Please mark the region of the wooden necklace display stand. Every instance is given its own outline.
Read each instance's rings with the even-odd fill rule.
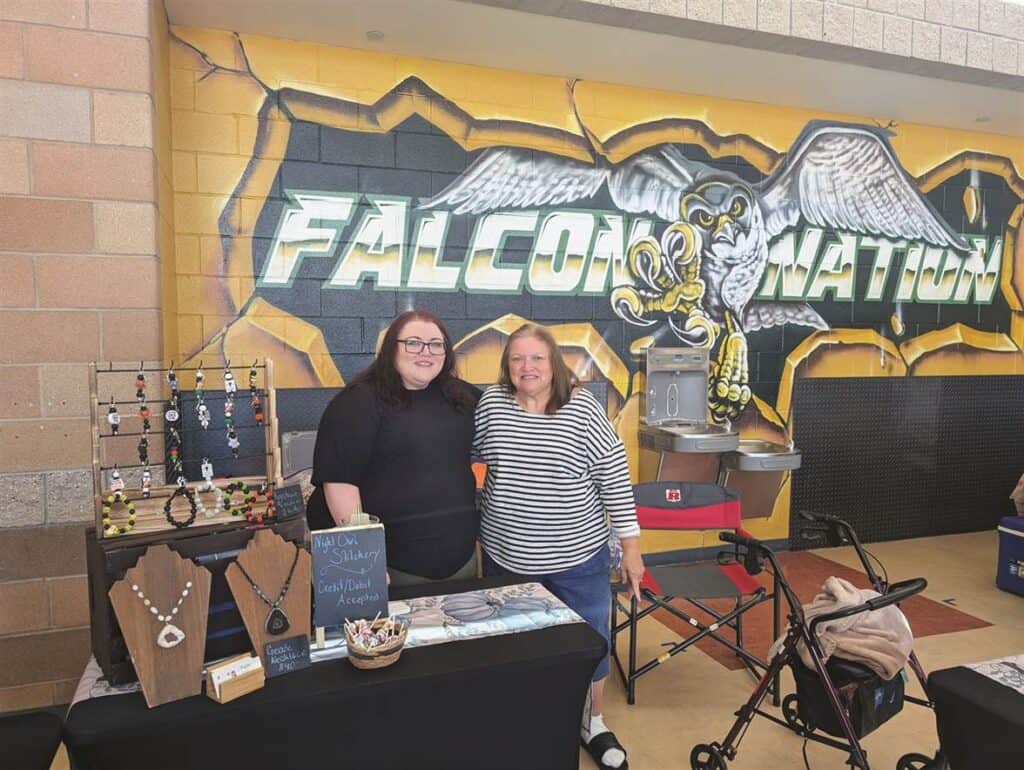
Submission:
[[[311,619],[311,557],[307,551],[287,541],[267,528],[257,532],[237,558],[226,570],[226,578],[254,648],[266,669],[267,665],[265,650],[265,644],[303,635],[309,638]],[[239,568],[239,563],[272,603],[279,597],[298,549],[298,557],[288,590],[279,606],[288,620],[289,628],[279,635],[270,634],[266,628],[271,608],[259,596]]]
[[[150,546],[134,566],[126,571],[124,578],[116,582],[109,591],[109,596],[139,679],[146,702],[150,708],[200,693],[208,616],[211,574],[207,569],[179,556],[166,545]],[[178,641],[178,630],[185,636]]]

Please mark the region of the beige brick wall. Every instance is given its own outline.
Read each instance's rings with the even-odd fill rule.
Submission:
[[[1024,78],[1024,4],[1017,0],[559,0],[464,0],[477,3],[613,26],[627,27],[766,50],[774,50],[829,60],[850,61],[881,68],[973,83],[995,84],[1019,88],[1019,80],[1008,80],[1005,76]]]
[[[0,711],[67,702],[89,653],[83,526],[92,519],[91,452],[87,370],[93,360],[162,359],[163,252],[170,262],[173,227],[170,190],[172,173],[169,137],[157,130],[161,114],[166,115],[163,132],[169,131],[166,21],[160,0],[3,0],[0,4],[0,176],[0,368],[0,661]]]

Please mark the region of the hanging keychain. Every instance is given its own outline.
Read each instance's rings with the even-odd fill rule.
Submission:
[[[183,483],[184,477],[182,463],[180,456],[180,448],[181,442],[180,435],[175,427],[170,428],[167,444],[167,450],[171,466],[172,474],[177,479],[179,486]]]
[[[116,464],[111,472],[111,491],[123,491],[125,487],[125,480],[121,476],[121,471],[118,470],[118,466]]]
[[[151,482],[152,478],[150,469],[147,463],[142,472],[141,477],[142,497],[149,499],[151,492]]]
[[[200,367],[196,369],[195,378],[195,394],[197,402],[196,411],[201,426],[204,430],[208,429],[210,418],[209,410],[204,401],[204,384],[205,376],[202,370],[200,362]]]
[[[179,403],[179,386],[176,374],[173,369],[173,361],[171,366],[167,373],[167,379],[170,392],[167,405],[164,415],[166,424],[172,426],[178,422],[180,418]]]
[[[201,464],[201,473],[204,481],[196,487],[195,492],[196,503],[199,514],[209,518],[214,518],[220,515],[223,510],[223,498],[220,491],[213,482],[214,473],[212,462],[206,457],[204,457]],[[202,501],[201,496],[203,492],[212,492],[214,495],[214,507],[212,510],[208,509]]]
[[[112,435],[117,436],[121,419],[115,404],[114,396],[111,396],[109,406],[108,408],[107,421],[110,426]]]
[[[142,364],[144,362],[140,362],[140,366],[135,383],[136,391],[136,398],[142,403],[145,399],[146,380]]]
[[[139,410],[138,415],[141,421],[142,429],[142,435],[137,446],[140,464],[145,466],[148,465],[148,437],[151,426],[149,418],[150,412],[147,402],[145,390],[146,386],[146,380],[141,361],[136,380],[136,397],[139,402]]]
[[[230,368],[230,360],[225,367],[224,378],[225,397],[224,410],[224,422],[227,433],[229,449],[231,449],[232,457],[236,459],[239,457],[239,447],[240,443],[234,433],[233,422],[234,398],[237,391],[237,384]]]
[[[251,400],[253,411],[254,419],[257,425],[263,424],[263,412],[257,388],[257,375],[256,362],[255,360],[249,372],[249,384]]]

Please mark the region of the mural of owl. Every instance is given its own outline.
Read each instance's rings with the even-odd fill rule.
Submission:
[[[669,223],[658,239],[647,235],[628,245],[627,264],[636,284],[615,287],[610,298],[616,313],[631,324],[650,326],[665,322],[680,341],[713,350],[708,402],[713,420],[724,423],[736,417],[750,399],[747,332],[789,323],[827,330],[827,323],[807,303],[753,301],[767,266],[770,242],[802,221],[817,226],[968,251],[970,245],[942,219],[899,163],[890,145],[888,129],[836,122],[811,121],[772,173],[760,183],[749,184],[732,172],[687,158],[677,144],[659,144],[614,165],[596,153],[593,163],[516,148],[501,147],[484,150],[461,176],[422,207],[446,207],[458,214],[477,214],[504,209],[562,205],[584,200],[605,189],[622,212],[653,215]]]

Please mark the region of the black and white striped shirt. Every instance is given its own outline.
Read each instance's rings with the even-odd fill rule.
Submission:
[[[568,403],[552,415],[528,413],[498,385],[486,390],[476,409],[474,449],[488,466],[482,500],[481,540],[487,553],[500,565],[516,573],[531,575],[550,574],[581,564],[607,542],[608,532],[605,510],[618,538],[639,535],[635,505],[624,448],[597,399],[585,389],[577,392]]]

